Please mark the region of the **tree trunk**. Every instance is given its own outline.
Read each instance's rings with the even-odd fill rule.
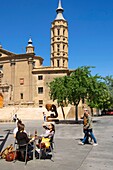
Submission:
[[[63,116],[63,117],[65,121],[65,115],[64,110],[62,105],[61,107]]]
[[[91,108],[91,116],[93,116],[93,108]]]
[[[76,104],[75,107],[75,121],[78,121],[78,104]]]

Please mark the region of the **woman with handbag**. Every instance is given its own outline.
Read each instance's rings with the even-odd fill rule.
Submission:
[[[43,123],[43,128],[45,129],[45,133],[40,135],[38,143],[41,144],[39,143],[43,143],[43,146],[45,143],[45,147],[49,148],[47,147],[49,147],[51,142],[52,142],[55,132],[55,127],[53,123],[49,123],[48,125],[45,123]]]

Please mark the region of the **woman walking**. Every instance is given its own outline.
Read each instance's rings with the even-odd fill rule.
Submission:
[[[94,142],[93,146],[94,146],[98,145],[97,141],[93,133],[92,122],[92,118],[88,109],[85,109],[85,114],[87,118],[87,123],[84,127],[84,131],[85,130],[87,134],[85,135],[83,140],[80,142],[79,143],[79,144],[84,145],[87,139],[87,136],[89,133]]]

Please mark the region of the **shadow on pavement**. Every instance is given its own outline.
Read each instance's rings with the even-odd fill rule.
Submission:
[[[9,135],[10,133],[11,135],[11,130],[7,129],[9,130],[5,130],[7,133],[5,137],[6,138],[1,139],[0,141],[2,141],[1,145],[0,146],[0,152],[1,152],[6,142]]]
[[[59,120],[59,123],[57,124],[83,124],[83,120],[77,120],[79,121],[73,120]],[[95,123],[99,122],[99,120],[93,120],[93,123]]]

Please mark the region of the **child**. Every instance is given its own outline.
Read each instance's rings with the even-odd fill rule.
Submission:
[[[14,114],[13,117],[13,122],[16,122],[18,118],[17,119],[17,114]]]
[[[44,122],[46,122],[46,113],[44,111],[43,114]]]

